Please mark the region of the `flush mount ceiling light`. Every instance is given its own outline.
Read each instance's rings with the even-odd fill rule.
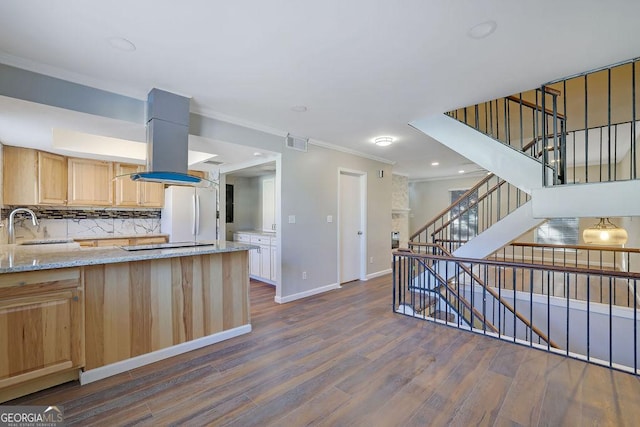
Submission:
[[[109,44],[114,48],[122,51],[131,52],[136,50],[136,46],[130,41],[124,38],[118,37],[113,37],[108,39]]]
[[[433,162],[432,161],[431,166],[438,166],[439,164],[439,162],[435,161],[437,162]]]
[[[300,112],[300,113],[308,111],[308,107],[307,107],[303,105],[298,105],[291,107],[291,110],[295,112]]]
[[[586,244],[607,245],[624,245],[627,241],[628,235],[625,229],[617,226],[610,222],[609,218],[600,218],[599,223],[593,226],[588,228],[583,231],[583,239]]]
[[[254,152],[253,155],[257,157],[260,156],[262,156],[263,153],[259,152]]]
[[[470,28],[467,33],[467,36],[474,39],[482,39],[487,37],[496,31],[497,24],[494,20],[490,20],[485,22],[478,24]]]
[[[394,138],[389,136],[382,136],[380,137],[376,137],[373,142],[377,145],[380,146],[387,146],[394,142]]]
[[[459,170],[458,173],[460,174],[462,174],[466,171],[462,170]]]

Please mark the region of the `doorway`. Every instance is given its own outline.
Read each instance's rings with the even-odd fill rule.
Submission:
[[[340,284],[356,280],[364,280],[366,276],[366,172],[340,169],[338,183],[338,275]]]

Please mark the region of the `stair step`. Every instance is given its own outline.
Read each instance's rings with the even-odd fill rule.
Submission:
[[[420,313],[426,310],[426,309],[435,305],[437,301],[437,298],[433,296],[427,294],[411,291],[411,299],[414,303],[412,308],[416,313]]]
[[[454,322],[455,320],[455,316],[453,313],[449,313],[445,311],[439,310],[437,310],[430,316],[436,319],[443,320],[450,322]]]

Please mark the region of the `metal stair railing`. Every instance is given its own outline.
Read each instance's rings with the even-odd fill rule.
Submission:
[[[543,341],[553,347],[557,347],[557,345],[548,339],[544,332],[536,327],[524,316],[520,313],[507,301],[497,292],[490,286],[489,286],[465,264],[455,262],[454,275],[449,274],[445,271],[445,277],[452,277],[448,282],[472,284],[470,286],[480,286],[483,290],[483,296],[489,295],[495,299],[499,304],[510,312],[523,324]],[[450,252],[440,245],[436,244],[431,244],[409,243],[410,248],[419,248],[431,253],[433,255],[438,255],[451,258],[455,258]],[[463,293],[462,298],[473,299],[474,294],[471,292],[469,298]],[[448,270],[449,263],[443,263]]]
[[[403,264],[406,278],[406,292],[401,291],[397,294],[399,303],[397,311],[404,313],[414,313],[426,317],[439,318],[433,314],[453,312],[456,316],[454,320],[444,319],[447,323],[453,322],[460,328],[463,324],[470,328],[496,333],[500,332],[492,323],[487,321],[480,311],[473,307],[473,303],[467,300],[451,282],[443,278],[437,271],[437,264],[429,263],[422,259],[415,258]],[[414,253],[410,250],[401,249],[400,252],[409,254]],[[412,310],[406,310],[407,305]]]
[[[565,183],[566,177],[566,117],[558,111],[558,98],[562,93],[554,88],[545,87],[537,90],[496,99],[451,111],[446,114],[496,140],[528,155],[541,163],[541,169],[543,185],[553,185]],[[547,150],[531,150],[530,141],[536,141],[536,145],[540,145]],[[552,170],[553,180],[549,181],[547,170]]]
[[[530,196],[497,176],[490,173],[430,221],[410,236],[409,240],[418,243],[439,243],[445,245],[448,252],[453,252],[465,243],[488,228],[525,203],[530,200]]]
[[[639,375],[640,347],[640,304],[634,298],[630,307],[615,306],[612,301],[592,302],[588,295],[595,293],[601,284],[608,286],[610,293],[616,280],[624,280],[636,294],[640,280],[640,273],[619,271],[606,271],[590,268],[574,268],[566,266],[532,264],[494,260],[465,258],[427,253],[413,253],[398,251],[393,252],[393,308],[397,313],[407,294],[407,290],[414,278],[408,275],[407,265],[419,260],[428,265],[442,278],[451,277],[447,282],[474,308],[482,314],[484,320],[498,328],[498,334],[474,326],[471,331],[607,367]],[[587,296],[586,300],[576,300],[567,292],[562,296],[553,295],[547,286],[541,294],[533,290],[534,277],[556,277],[557,285],[570,289],[576,285],[583,286]],[[532,329],[528,327],[492,295],[496,295],[518,312],[541,332],[546,341]],[[520,288],[515,286],[519,277],[529,277],[528,285]],[[460,276],[448,274],[445,270],[447,265],[451,269],[465,271]],[[422,320],[435,320],[425,316],[413,315]],[[456,326],[455,322],[448,322],[448,326]],[[466,324],[460,329],[469,330]]]
[[[608,246],[543,244],[524,242],[513,242],[490,255],[486,259],[530,264],[547,265],[577,269],[595,269],[603,272],[612,271],[640,273],[640,249]],[[591,291],[589,297],[590,302],[608,304],[610,300],[614,306],[631,307],[640,303],[640,297],[631,286],[632,282],[623,278],[615,278],[611,280],[604,276],[600,279],[591,281]],[[542,294],[548,291],[552,296],[567,297],[577,300],[586,301],[587,296],[585,285],[578,280],[574,280],[570,289],[564,286],[557,274],[553,274],[534,278],[533,292]],[[518,277],[514,285],[519,290],[529,287],[528,277]],[[493,271],[493,276],[498,275],[499,271]]]

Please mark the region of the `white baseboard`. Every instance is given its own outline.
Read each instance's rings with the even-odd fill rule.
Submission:
[[[280,297],[276,296],[274,299],[276,303],[286,303],[314,295],[341,288],[340,285],[336,283],[332,284],[316,288],[306,291],[294,294],[288,296]]]
[[[247,324],[242,326],[210,335],[149,353],[83,372],[80,372],[80,381],[81,385],[87,384],[102,379],[143,366],[200,348],[242,335],[251,332],[252,328],[251,324]]]
[[[391,274],[393,270],[390,268],[385,270],[384,270],[373,273],[367,275],[365,280],[369,280],[372,279],[389,274]]]

